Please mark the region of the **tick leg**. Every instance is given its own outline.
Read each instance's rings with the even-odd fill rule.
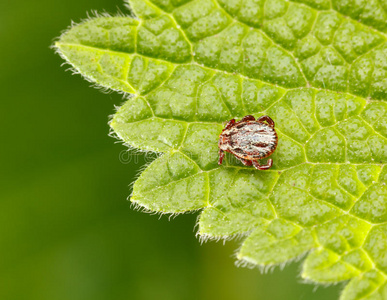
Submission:
[[[275,125],[274,121],[269,117],[269,116],[265,115],[260,117],[256,120],[260,122],[265,121],[267,122],[269,126],[274,127]]]
[[[255,117],[251,115],[246,115],[248,116],[243,117],[240,122],[253,121],[255,121]]]
[[[267,164],[265,165],[260,165],[258,161],[253,161],[252,163],[255,168],[259,170],[267,170],[271,168],[273,161],[272,159],[268,159]]]
[[[218,164],[221,165],[223,160],[224,156],[225,155],[223,150],[219,150],[219,159]]]
[[[250,166],[254,163],[252,161],[248,160],[246,160],[242,158],[236,157],[246,166]]]
[[[235,119],[233,119],[229,121],[226,125],[224,129],[225,130],[231,128],[235,123]]]

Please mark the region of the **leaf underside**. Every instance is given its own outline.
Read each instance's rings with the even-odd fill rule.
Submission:
[[[289,2],[280,0],[130,0],[129,5],[138,19],[127,16],[104,16],[85,21],[64,33],[56,44],[58,51],[75,69],[89,80],[101,86],[133,95],[115,114],[111,126],[119,137],[130,146],[144,150],[164,153],[144,171],[134,185],[131,201],[146,209],[162,213],[179,213],[202,209],[199,221],[199,234],[204,238],[230,238],[236,235],[246,235],[237,257],[242,263],[264,266],[281,264],[308,253],[303,265],[302,278],[319,283],[333,283],[350,279],[340,299],[387,299],[387,167],[387,42],[387,4],[386,0],[361,2],[342,0],[302,0]],[[269,171],[260,171],[241,165],[229,154],[221,167],[217,165],[218,154],[217,141],[225,122],[233,118],[239,119],[248,114],[256,116],[267,114],[275,121],[279,140],[278,148],[271,157],[275,163]]]

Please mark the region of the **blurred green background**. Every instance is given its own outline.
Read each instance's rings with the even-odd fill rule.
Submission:
[[[91,10],[114,12],[119,8],[125,11],[121,0],[40,0],[34,1],[3,1],[0,7],[1,65],[1,126],[3,139],[0,158],[2,178],[0,205],[0,300],[47,300],[182,299],[301,299],[337,299],[341,286],[315,288],[312,284],[301,284],[299,263],[292,263],[282,271],[278,268],[268,274],[261,274],[258,269],[236,268],[233,255],[238,246],[238,242],[200,244],[193,231],[197,216],[193,214],[182,215],[172,220],[134,211],[126,199],[130,192],[129,184],[133,182],[143,164],[144,157],[138,155],[138,162],[121,163],[119,157],[125,147],[109,136],[108,118],[114,111],[114,106],[122,103],[122,96],[115,94],[103,94],[77,75],[73,76],[60,66],[63,61],[49,47],[56,36],[69,25],[71,20],[80,21]]]

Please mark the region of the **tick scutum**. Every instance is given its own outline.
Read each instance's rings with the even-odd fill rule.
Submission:
[[[252,159],[261,159],[267,157],[273,153],[276,148],[278,139],[276,133],[274,129],[268,125],[261,122],[252,121],[246,122],[234,127],[229,129],[227,134],[230,138],[230,146],[228,150],[234,154],[242,158],[251,160]],[[240,151],[233,151],[233,149],[237,149]]]

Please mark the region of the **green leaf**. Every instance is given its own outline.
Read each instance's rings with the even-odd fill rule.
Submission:
[[[146,209],[162,213],[178,213],[201,209],[198,234],[205,239],[231,238],[236,235],[246,236],[237,256],[241,263],[268,267],[280,264],[307,254],[302,273],[304,279],[320,283],[333,283],[350,279],[340,299],[387,299],[387,148],[387,6],[382,2],[372,1],[364,4],[342,1],[308,0],[289,2],[281,0],[174,0],[131,0],[129,4],[138,19],[123,16],[94,18],[72,28],[62,35],[56,46],[59,52],[79,73],[98,85],[134,95],[116,112],[111,124],[116,134],[128,145],[144,150],[164,153],[144,171],[134,185],[131,201]],[[269,171],[259,171],[242,165],[229,155],[222,166],[218,166],[218,137],[226,121],[248,115],[260,116],[266,114],[274,119],[279,137],[278,148],[272,156],[274,163]]]

